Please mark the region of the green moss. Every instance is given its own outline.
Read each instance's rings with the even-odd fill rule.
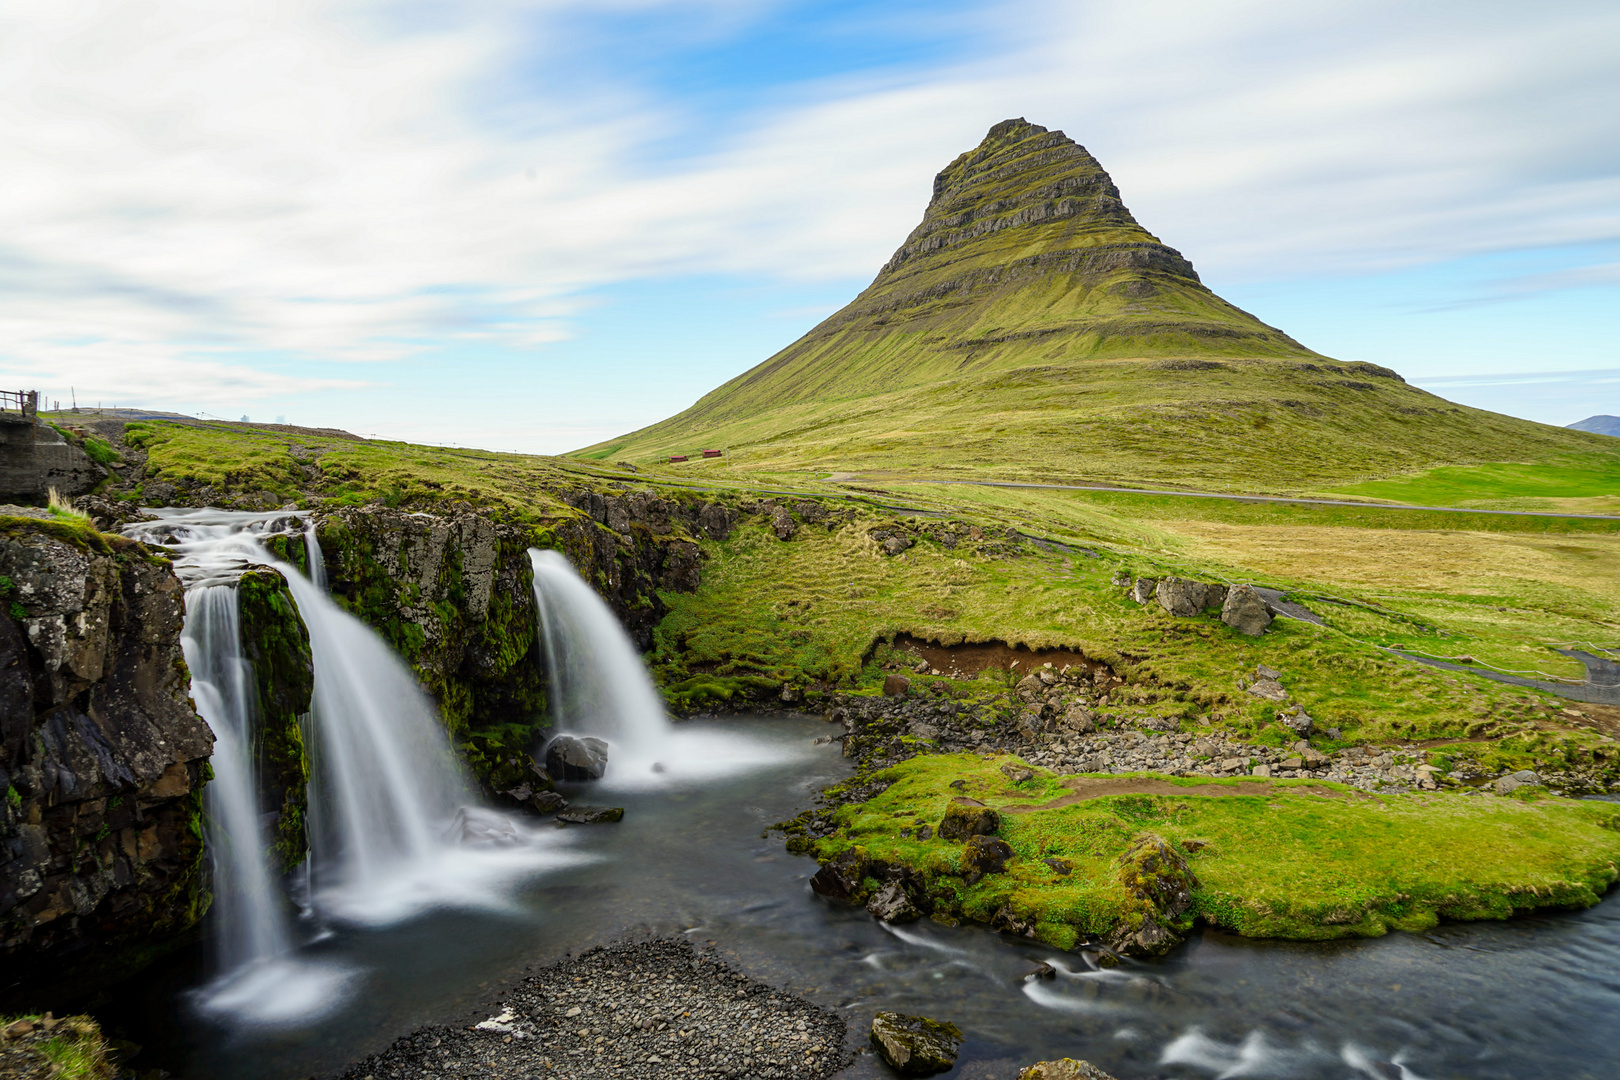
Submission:
[[[1106,796],[1041,809],[1070,792],[1060,778],[1037,768],[1035,780],[1013,789],[998,771],[1005,758],[940,755],[914,758],[880,775],[893,783],[878,797],[837,811],[838,832],[815,845],[822,860],[855,845],[871,857],[914,867],[962,914],[987,922],[1005,905],[1018,917],[1034,920],[1048,941],[1106,935],[1138,908],[1120,874],[1119,860],[1144,827],[1182,849],[1198,879],[1192,914],[1247,936],[1315,940],[1426,928],[1440,919],[1500,918],[1533,908],[1589,908],[1620,878],[1620,814],[1612,805],[1537,796],[1528,801],[1448,794],[1379,796],[1315,781],[1270,781],[1266,795],[1176,795],[1175,788],[1218,789],[1248,782],[1142,776],[1164,791]],[[902,839],[899,832],[921,820],[938,823],[953,796],[952,780],[1002,813],[1001,835],[1016,853],[1008,871],[968,886],[959,873],[960,846],[950,841]],[[1060,857],[1073,871],[1064,876],[1040,860]]]
[[[279,811],[272,851],[283,873],[301,863],[308,846],[305,823],[310,762],[303,735],[302,718],[310,709],[313,690],[313,668],[308,634],[282,574],[267,568],[254,568],[240,578],[237,589],[243,652],[254,668],[257,693],[255,741],[261,804]]]

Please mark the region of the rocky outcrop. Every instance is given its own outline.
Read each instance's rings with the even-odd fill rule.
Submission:
[[[1109,943],[1115,950],[1135,955],[1161,955],[1182,941],[1178,933],[1191,925],[1192,893],[1198,883],[1184,856],[1161,837],[1146,833],[1138,837],[1118,861],[1120,882],[1135,904],[1135,909],[1122,918],[1111,933]]]
[[[1086,1061],[1068,1058],[1038,1063],[1027,1067],[1019,1073],[1018,1080],[1115,1080],[1114,1077]]]
[[[68,438],[51,425],[12,413],[0,418],[0,499],[30,505],[43,505],[50,490],[54,489],[65,498],[89,492],[108,476],[107,469],[92,459],[79,443]]]
[[[275,815],[270,847],[279,870],[289,872],[301,862],[308,849],[306,822],[310,761],[300,720],[310,710],[313,691],[313,666],[308,634],[283,576],[268,567],[256,567],[244,573],[237,583],[239,620],[242,654],[253,666],[256,693],[255,734],[259,808]]]
[[[1221,619],[1223,623],[1248,636],[1259,636],[1267,630],[1273,620],[1271,608],[1264,598],[1249,585],[1236,585],[1229,589],[1221,610]]]
[[[8,989],[18,993],[108,981],[141,965],[196,924],[208,907],[201,827],[201,790],[214,738],[188,699],[189,680],[180,645],[183,614],[183,589],[167,563],[133,542],[68,522],[11,515],[0,519],[0,768],[0,948]]]
[[[554,737],[546,748],[545,758],[546,770],[553,778],[568,781],[587,781],[600,779],[605,773],[608,761],[607,743],[599,738],[561,734]]]

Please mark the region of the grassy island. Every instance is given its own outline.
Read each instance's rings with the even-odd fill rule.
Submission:
[[[1595,904],[1620,875],[1620,806],[1527,792],[1512,797],[1435,793],[1380,795],[1320,781],[1180,778],[1157,775],[1061,776],[1028,767],[1012,756],[951,754],[914,757],[874,777],[890,784],[878,796],[837,810],[835,833],[813,844],[818,859],[850,863],[853,850],[865,867],[910,875],[913,890],[938,920],[962,917],[1022,931],[1060,948],[1117,936],[1123,922],[1140,921],[1145,905],[1126,856],[1147,837],[1161,839],[1190,872],[1191,907],[1177,914],[1182,929],[1197,918],[1247,936],[1317,940],[1427,929],[1441,919],[1497,919],[1536,908],[1581,909]],[[1012,850],[1003,871],[974,875],[964,871],[965,842],[939,838],[939,826],[952,805],[982,804],[995,811],[995,835]],[[869,875],[862,885],[874,893],[882,882]]]

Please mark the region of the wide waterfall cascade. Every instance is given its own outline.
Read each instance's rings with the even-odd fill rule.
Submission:
[[[722,738],[672,726],[639,653],[613,613],[560,552],[530,548],[537,617],[547,660],[553,719],[557,731],[594,736],[609,743],[609,760],[603,783],[609,788],[644,789],[721,776],[780,762],[780,747],[741,736]]]
[[[432,704],[404,664],[375,632],[340,607],[317,581],[276,560],[262,542],[269,535],[309,534],[301,515],[172,509],[124,531],[176,554],[176,572],[188,588],[184,643],[197,706],[216,734],[213,780],[205,790],[211,816],[209,842],[219,900],[212,917],[222,973],[198,995],[203,1010],[248,1023],[289,1023],[334,1005],[355,973],[299,956],[283,885],[270,867],[256,791],[252,728],[256,697],[251,666],[242,656],[235,580],[252,565],[270,566],[285,578],[309,635],[314,672],[313,702],[304,733],[314,767],[308,788],[310,848],[304,891],[318,920],[380,926],[441,906],[500,908],[508,907],[507,886],[536,872],[581,861],[554,830],[541,831],[476,803]],[[312,553],[312,576],[323,568]]]

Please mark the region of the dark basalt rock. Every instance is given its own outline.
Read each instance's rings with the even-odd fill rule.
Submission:
[[[1004,872],[1007,864],[1013,857],[1012,849],[1005,841],[993,836],[979,835],[971,838],[964,849],[961,861],[962,870],[975,880],[991,874]]]
[[[1066,1058],[1058,1060],[1042,1062],[1029,1066],[1019,1073],[1018,1080],[1116,1080],[1111,1075],[1083,1060]]]
[[[1135,955],[1161,955],[1181,942],[1178,931],[1187,927],[1192,906],[1192,892],[1198,882],[1185,858],[1160,836],[1144,832],[1118,860],[1120,882],[1138,904],[1137,911],[1121,920],[1109,935],[1108,944],[1118,951]]]
[[[553,738],[546,748],[546,770],[551,776],[564,781],[584,781],[600,779],[604,774],[608,762],[607,745],[603,740],[592,737],[563,734]]]
[[[864,896],[865,861],[858,849],[850,848],[840,853],[820,868],[810,881],[812,891],[827,898],[847,903],[858,903]]]
[[[922,913],[911,901],[900,884],[891,882],[878,891],[867,903],[867,910],[875,917],[884,922],[892,923],[913,921],[921,917]]]
[[[0,794],[0,967],[7,992],[72,993],[133,973],[197,924],[209,905],[201,831],[201,787],[214,736],[192,707],[180,640],[183,590],[169,566],[124,538],[6,515],[0,537]]]
[[[574,824],[616,823],[622,820],[624,815],[623,808],[596,807],[573,805],[559,811],[555,817],[559,821]]]
[[[946,1071],[954,1067],[964,1035],[956,1025],[919,1016],[880,1011],[873,1017],[870,1039],[880,1058],[893,1069],[905,1076],[926,1076]]]

